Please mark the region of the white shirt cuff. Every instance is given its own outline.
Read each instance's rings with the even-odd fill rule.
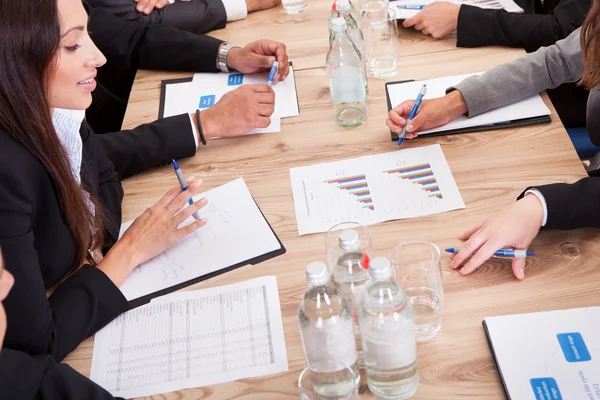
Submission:
[[[535,189],[530,189],[525,192],[525,195],[530,194],[532,194],[536,196],[541,202],[543,206],[544,214],[543,222],[542,223],[542,227],[544,227],[545,226],[547,222],[548,214],[547,204],[543,195],[539,190]]]
[[[242,19],[246,19],[248,13],[246,4],[245,0],[222,0],[226,13],[228,22]]]
[[[199,143],[198,137],[198,133],[194,122],[190,113],[187,115],[189,116],[192,129],[193,136],[196,148],[197,151]]]

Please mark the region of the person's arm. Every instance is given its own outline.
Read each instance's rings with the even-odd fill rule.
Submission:
[[[32,399],[55,400],[115,400],[113,396],[101,387],[77,372],[67,365],[57,363],[50,355],[31,356],[22,352],[3,347],[0,351],[0,391],[3,400],[27,400]]]
[[[448,89],[448,91],[459,90],[467,105],[468,116],[472,117],[502,106],[513,103],[564,83],[574,82],[580,79],[583,73],[583,61],[580,43],[580,28],[566,38],[549,47],[545,47],[511,62],[497,66],[480,75],[471,77]]]
[[[85,265],[59,285],[50,297],[46,297],[46,289],[42,275],[32,227],[32,212],[35,202],[28,183],[31,178],[3,167],[0,171],[0,234],[0,245],[4,256],[5,266],[15,277],[15,285],[3,303],[7,312],[8,327],[5,340],[5,346],[33,354],[50,354],[60,361],[84,340],[96,332],[121,313],[128,309],[128,304],[125,298],[104,272],[90,265]],[[60,247],[61,243],[57,243],[57,251],[67,251]]]
[[[477,47],[493,45],[500,45],[523,48],[528,52],[533,52],[544,46],[549,46],[566,37],[581,26],[590,7],[590,0],[562,0],[556,7],[552,14],[528,14],[507,12],[503,10],[484,9],[474,6],[462,5],[458,16],[457,31],[457,47]]]
[[[161,119],[148,124],[141,125],[131,130],[125,130],[97,135],[93,138],[102,146],[112,163],[121,180],[148,169],[156,167],[176,159],[191,157],[195,154],[197,147],[194,130],[188,114],[180,115]]]
[[[223,41],[204,35],[198,35],[182,31],[172,27],[160,25],[143,25],[133,22],[127,22],[101,9],[87,7],[89,15],[88,29],[91,33],[91,37],[99,49],[103,52],[107,59],[106,67],[125,70],[132,69],[161,69],[175,71],[218,72],[216,61],[219,48]]]
[[[594,177],[588,177],[571,184],[560,183],[538,186],[535,187],[543,197],[547,211],[547,221],[543,228],[550,229],[574,229],[586,227],[600,227],[600,178]],[[523,194],[519,197],[522,198]]]

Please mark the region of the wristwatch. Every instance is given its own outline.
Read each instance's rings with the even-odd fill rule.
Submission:
[[[229,73],[230,71],[227,65],[227,56],[229,51],[233,48],[241,48],[241,46],[239,46],[233,45],[227,42],[224,42],[220,48],[218,53],[217,60],[217,67],[220,71],[225,73]]]

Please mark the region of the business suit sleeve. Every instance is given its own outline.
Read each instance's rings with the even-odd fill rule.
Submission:
[[[156,167],[176,159],[189,157],[195,155],[196,145],[189,115],[183,114],[161,119],[148,124],[141,125],[134,129],[108,133],[96,136],[96,140],[101,144],[114,165],[121,180],[150,168]]]
[[[107,58],[107,68],[115,68],[119,70],[144,69],[164,69],[174,71],[217,72],[216,58],[222,41],[205,35],[197,35],[179,30],[172,27],[160,25],[144,25],[134,22],[124,21],[102,9],[97,9],[88,7],[89,17],[88,29],[94,42]]]
[[[50,355],[31,356],[22,352],[6,348],[0,350],[0,392],[3,400],[27,400],[31,399],[48,400],[115,400],[113,396],[105,390],[67,365],[57,363]]]
[[[547,222],[545,226],[546,229],[574,229],[586,227],[600,227],[600,177],[586,177],[572,184],[560,183],[539,186],[535,186],[535,189],[539,190],[543,196],[546,202],[548,213]],[[519,198],[523,196],[525,192],[523,192]]]
[[[0,241],[6,268],[15,276],[15,285],[3,303],[7,311],[8,327],[5,340],[5,346],[32,354],[50,354],[60,361],[84,340],[96,332],[117,316],[128,308],[127,301],[118,289],[102,271],[90,265],[85,265],[59,285],[50,297],[46,297],[46,291],[35,245],[35,239],[32,229],[32,209],[34,202],[28,187],[26,173],[18,174],[2,167],[0,171],[0,231]]]
[[[581,26],[590,7],[590,0],[563,0],[555,8],[552,14],[535,14],[513,13],[502,10],[483,9],[475,6],[462,5],[459,13],[457,27],[457,47],[477,47],[493,45],[499,45],[524,48],[528,52],[533,52],[544,46],[549,46],[566,37]]]
[[[496,108],[513,103],[564,83],[579,81],[583,74],[583,61],[580,43],[580,28],[563,40],[559,41],[554,45],[542,48],[513,61],[495,67],[480,75],[471,77],[448,89],[448,91],[459,90],[464,98],[467,105],[469,117],[475,116]]]
[[[225,28],[227,19],[226,9],[222,0],[199,0],[177,1],[160,9],[154,9],[151,13],[147,15],[136,10],[138,3],[131,0],[88,0],[88,4],[96,8],[101,8],[122,19],[129,21],[133,21],[142,24],[159,24],[168,25],[179,29],[197,34],[202,34],[213,30]]]

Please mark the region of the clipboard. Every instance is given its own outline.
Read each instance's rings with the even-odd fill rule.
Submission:
[[[512,400],[508,391],[506,383],[498,362],[496,353],[494,349],[493,343],[485,320],[483,320],[482,323],[484,329],[487,342],[491,352],[494,363],[500,379],[505,396],[507,400]]]
[[[551,118],[548,114],[543,116],[540,116],[520,119],[497,123],[449,130],[421,135],[417,136],[417,138],[422,137],[433,137],[437,136],[459,134],[493,130],[539,124],[551,122]],[[388,112],[392,110],[392,106],[388,90],[388,86],[410,82],[414,82],[416,80],[401,80],[403,81],[386,82],[385,89]],[[399,140],[399,136],[394,132],[390,131],[392,141],[396,141]]]
[[[161,83],[158,118],[160,119],[164,118],[164,113],[166,97],[166,87],[171,84],[176,84],[181,83],[192,82],[193,76],[188,78],[183,78],[166,80],[162,80]],[[296,101],[298,108],[298,112],[300,112],[300,104],[298,98],[297,84],[294,78],[294,86],[296,94]],[[293,67],[293,64],[290,60],[289,65]],[[295,68],[293,71],[295,79]]]
[[[128,302],[129,309],[133,309],[149,303],[153,299],[173,292],[220,275],[234,270],[247,265],[255,265],[286,253],[287,251],[279,237],[277,235],[262,211],[256,202],[253,197],[253,199],[262,216],[281,247],[278,249],[239,263],[221,269],[175,285],[143,296],[135,299]]]

